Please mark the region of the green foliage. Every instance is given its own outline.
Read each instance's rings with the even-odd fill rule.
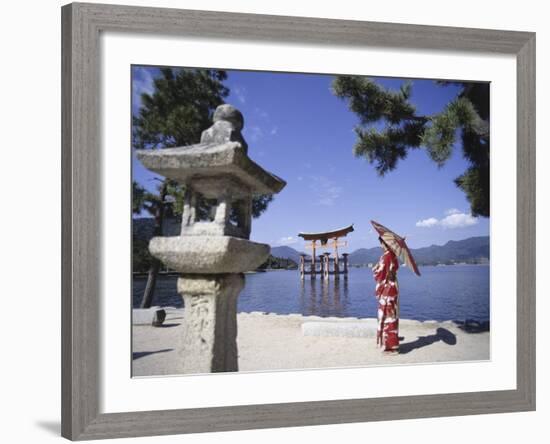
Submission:
[[[169,203],[167,206],[168,216],[172,216],[181,215],[183,212],[184,201],[185,191],[185,187],[171,180],[167,180],[167,199]]]
[[[197,142],[200,138],[202,131],[211,125],[211,119],[213,112],[217,106],[223,104],[230,90],[221,83],[228,77],[225,71],[204,69],[180,69],[162,68],[160,77],[154,80],[154,94],[141,94],[142,105],[137,116],[133,117],[133,147],[138,148],[160,148],[189,145]]]
[[[333,91],[336,96],[349,99],[349,107],[360,119],[362,124],[369,124],[383,119],[390,124],[397,124],[404,120],[414,118],[415,108],[408,100],[412,91],[410,83],[405,83],[398,92],[385,89],[369,78],[357,76],[338,76],[333,83]]]
[[[217,106],[222,105],[230,90],[222,83],[227,77],[226,71],[205,69],[180,69],[162,68],[160,77],[154,79],[154,90],[152,94],[141,94],[142,105],[137,115],[133,119],[133,147],[139,149],[157,149],[195,144],[199,141],[203,130],[211,126],[213,113]],[[155,216],[156,208],[160,205],[159,197],[146,191],[136,183],[133,187],[133,213],[139,213],[142,209]],[[168,211],[168,215],[182,215],[185,188],[173,181],[166,180],[166,199],[171,205],[165,205],[164,211]],[[254,218],[261,215],[273,199],[272,195],[265,195],[254,198],[252,212]],[[209,212],[208,202],[201,208]]]
[[[273,201],[274,197],[273,195],[261,195],[254,198],[252,204],[252,217],[257,218],[266,210],[269,204]]]
[[[159,185],[159,194],[149,192],[135,181],[132,181],[132,212],[138,215],[141,211],[145,211],[150,215],[154,217],[157,225],[161,223],[160,212],[165,209],[160,196],[163,194],[160,188],[164,185]],[[134,272],[145,272],[153,265],[154,259],[149,252],[148,247],[148,240],[142,239],[134,234],[132,240],[132,268]],[[159,226],[154,229],[160,231],[161,227]]]
[[[140,185],[136,181],[132,181],[132,213],[137,214],[141,212],[145,205],[146,198],[145,197],[146,190]]]
[[[291,259],[287,258],[281,258],[270,255],[266,261],[261,265],[258,268],[262,270],[269,269],[289,269],[294,270],[298,268],[297,263]]]
[[[490,182],[489,169],[470,167],[462,175],[455,179],[456,185],[464,191],[471,205],[472,214],[488,216],[489,214],[485,214],[489,207],[489,190]]]
[[[455,180],[456,185],[464,191],[470,203],[472,215],[489,217],[490,202],[489,197],[489,85],[485,83],[467,83],[453,82],[461,87],[460,93],[439,113],[429,116],[417,115],[415,106],[411,102],[412,86],[410,82],[404,82],[400,89],[395,91],[384,88],[371,79],[357,76],[338,76],[333,83],[333,93],[338,97],[347,101],[350,110],[358,116],[360,123],[355,129],[357,141],[354,147],[354,155],[367,159],[375,168],[379,175],[383,176],[397,167],[399,160],[405,159],[409,149],[425,148],[430,158],[440,167],[451,157],[457,138],[461,138],[463,153],[470,163],[468,170]],[[437,81],[442,86],[448,85],[452,82]]]
[[[142,186],[135,181],[132,181],[132,213],[137,214],[144,210],[152,216],[156,216],[157,209],[160,205],[160,198],[158,194],[155,194],[148,191]]]
[[[152,265],[153,259],[149,252],[148,247],[148,242],[147,240],[136,238],[134,235],[132,242],[132,272],[147,272]]]
[[[431,159],[441,166],[449,159],[452,153],[452,148],[455,142],[457,130],[461,129],[477,134],[482,134],[485,130],[485,126],[470,100],[464,97],[459,97],[449,103],[442,112],[433,116],[430,120],[421,138],[422,144],[426,146]]]
[[[405,124],[403,128],[393,127],[388,127],[381,131],[371,128],[366,128],[356,127],[355,129],[358,139],[354,148],[354,154],[358,157],[366,157],[370,163],[376,163],[375,167],[379,175],[382,176],[396,167],[398,160],[403,159],[407,156],[407,148],[418,146],[420,142],[420,134],[418,131],[419,125],[413,122],[409,124]]]

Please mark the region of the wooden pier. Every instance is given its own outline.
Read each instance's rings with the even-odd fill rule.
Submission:
[[[301,279],[305,279],[306,275],[310,275],[311,279],[315,279],[318,274],[324,279],[329,279],[332,274],[335,279],[339,279],[340,275],[348,276],[348,254],[345,253],[340,256],[338,252],[338,246],[347,246],[347,242],[339,242],[340,238],[344,237],[350,232],[354,231],[353,224],[352,225],[339,229],[331,231],[314,233],[300,233],[297,235],[310,242],[305,246],[313,251],[308,261],[308,256],[304,254],[301,255],[300,262],[300,273]],[[333,248],[333,254],[332,258],[329,251],[317,256],[317,249]]]

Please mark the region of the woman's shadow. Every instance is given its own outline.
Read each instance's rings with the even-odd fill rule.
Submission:
[[[433,344],[433,343],[441,341],[448,345],[456,345],[457,342],[456,335],[444,328],[439,327],[434,334],[426,336],[419,337],[414,341],[399,345],[399,354],[405,354],[410,352],[415,349],[421,348]]]

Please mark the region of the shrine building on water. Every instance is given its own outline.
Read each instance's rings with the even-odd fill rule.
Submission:
[[[353,224],[346,227],[330,231],[313,233],[308,233],[302,232],[297,235],[307,241],[306,248],[311,249],[311,255],[302,254],[300,260],[300,273],[301,279],[305,279],[307,274],[314,280],[318,274],[324,279],[329,279],[330,275],[333,275],[335,279],[339,279],[340,275],[348,276],[348,254],[344,253],[340,256],[338,252],[338,247],[348,246],[346,241],[339,241],[339,239],[347,236],[347,234],[354,231]],[[319,250],[324,249],[332,249],[332,256],[329,250],[317,256]]]

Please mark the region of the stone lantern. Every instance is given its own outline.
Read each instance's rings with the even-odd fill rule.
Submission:
[[[241,134],[244,122],[241,112],[230,105],[220,105],[213,115],[213,125],[202,133],[200,143],[188,146],[155,150],[137,150],[137,157],[146,168],[185,186],[185,197],[180,236],[154,237],[149,244],[150,253],[171,268],[181,273],[177,283],[177,291],[183,297],[185,310],[182,343],[180,349],[180,368],[183,373],[200,373],[238,370],[236,309],[238,295],[244,285],[244,271],[254,270],[266,260],[270,252],[269,245],[250,241],[253,196],[278,193],[286,184],[283,180],[263,169],[248,157],[246,143]]]

